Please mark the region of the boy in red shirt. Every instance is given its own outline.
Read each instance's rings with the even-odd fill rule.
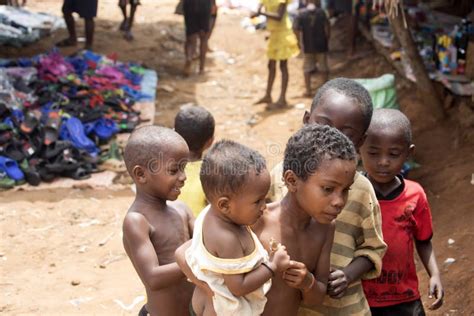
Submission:
[[[398,315],[425,315],[418,288],[418,282],[414,258],[414,244],[421,260],[430,277],[429,286],[429,298],[436,297],[429,309],[437,309],[442,305],[444,293],[439,271],[432,246],[431,239],[433,233],[430,209],[424,190],[418,183],[405,179],[399,174],[404,163],[415,147],[412,143],[410,121],[401,111],[389,109],[381,109],[374,112],[370,126],[367,132],[367,137],[361,149],[362,160],[368,177],[374,188],[381,208],[382,218],[382,227],[384,239],[388,246],[387,251],[383,259],[381,276],[375,279],[363,281],[364,291],[370,306],[372,315]]]

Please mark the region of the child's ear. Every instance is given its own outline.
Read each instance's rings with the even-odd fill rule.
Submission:
[[[303,118],[303,124],[306,124],[304,125],[308,124],[310,117],[310,113],[307,111],[305,111]]]
[[[295,173],[291,170],[286,170],[283,175],[283,179],[288,189],[288,191],[293,193],[296,192],[297,188],[297,184],[298,178]]]
[[[228,214],[230,209],[230,199],[226,196],[223,196],[219,197],[216,204],[219,211],[223,213],[224,214]]]
[[[145,184],[147,181],[144,168],[142,167],[143,166],[137,165],[133,167],[132,172],[131,171],[132,176],[136,182],[137,183],[141,184]]]
[[[203,151],[207,150],[212,145],[214,141],[214,134],[205,144],[203,148]]]

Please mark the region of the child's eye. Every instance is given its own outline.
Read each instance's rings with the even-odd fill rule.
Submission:
[[[398,153],[390,153],[390,156],[395,157],[396,157],[396,158],[400,156],[400,154]]]
[[[334,188],[330,187],[322,187],[323,191],[326,193],[332,193],[334,190]]]

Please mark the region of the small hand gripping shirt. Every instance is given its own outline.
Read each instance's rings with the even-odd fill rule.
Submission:
[[[245,257],[234,259],[220,258],[216,257],[207,251],[203,242],[203,236],[202,232],[204,219],[209,210],[209,205],[199,215],[195,222],[193,237],[191,245],[185,252],[185,258],[194,275],[200,280],[206,282],[214,293],[213,300],[214,310],[218,316],[257,316],[262,314],[267,300],[265,296],[271,286],[271,279],[258,289],[242,297],[235,297],[225,285],[223,275],[242,274],[249,272],[255,269],[263,262],[268,262],[268,254],[254,233],[247,227],[251,235],[255,245],[253,252]]]

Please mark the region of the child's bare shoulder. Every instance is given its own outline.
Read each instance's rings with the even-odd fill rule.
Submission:
[[[241,247],[231,247],[241,244],[238,234],[234,231],[223,227],[214,221],[212,217],[207,216],[205,219],[204,224],[206,228],[203,232],[204,243],[207,250],[212,254],[219,257],[224,258],[238,258],[241,254]]]
[[[129,210],[125,216],[123,223],[123,231],[125,238],[129,235],[134,235],[142,233],[146,231],[148,233],[152,228],[148,220],[145,215],[140,212],[133,210]]]

